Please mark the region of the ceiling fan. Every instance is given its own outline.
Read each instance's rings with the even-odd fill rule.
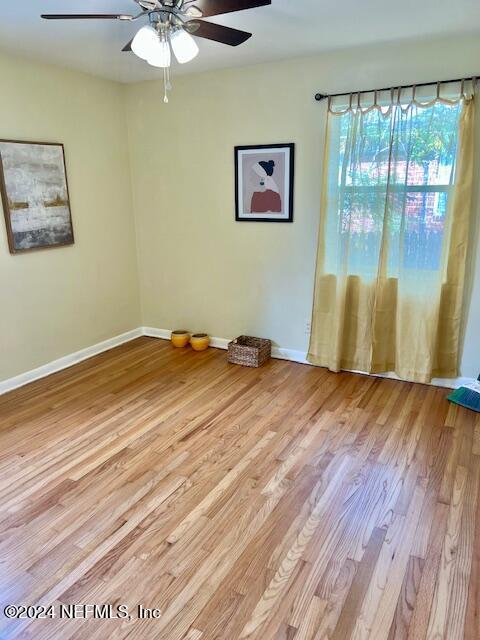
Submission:
[[[150,23],[142,27],[131,41],[123,48],[124,52],[131,51],[152,66],[163,68],[165,91],[164,101],[168,102],[167,92],[171,87],[170,82],[171,50],[180,64],[186,63],[195,58],[199,51],[198,47],[192,35],[232,46],[238,46],[250,38],[252,34],[244,31],[202,20],[201,18],[270,5],[272,0],[133,0],[141,11],[137,14],[41,14],[42,18],[48,20],[70,20],[95,19],[133,21],[147,17]]]

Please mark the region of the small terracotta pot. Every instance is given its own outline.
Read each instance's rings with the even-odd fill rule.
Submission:
[[[203,351],[209,348],[210,341],[210,337],[206,334],[195,334],[191,336],[190,342],[193,350],[198,351]]]
[[[190,335],[187,331],[183,330],[177,330],[172,332],[171,337],[171,341],[174,347],[178,348],[182,348],[188,345],[190,341]]]

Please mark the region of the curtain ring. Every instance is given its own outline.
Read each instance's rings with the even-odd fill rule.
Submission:
[[[477,78],[475,75],[472,79],[472,92],[474,96],[476,91]]]
[[[352,92],[349,96],[349,108],[350,112],[352,109],[352,105],[353,95]]]
[[[332,113],[332,97],[330,94],[328,97],[328,112]]]
[[[401,87],[399,87],[397,91],[398,91],[397,98],[397,106],[401,106]]]
[[[378,90],[375,90],[374,93],[374,102],[373,106],[376,107],[378,107],[377,98],[378,94]]]
[[[462,79],[461,83],[460,94],[460,98],[466,98],[465,91],[465,79]]]
[[[357,94],[357,109],[361,111],[360,95],[361,95],[359,91]]]
[[[414,84],[412,90],[412,104],[416,102],[416,92],[417,88],[416,84]]]
[[[439,100],[440,98],[440,91],[441,83],[439,82],[437,82],[437,92],[436,99]]]

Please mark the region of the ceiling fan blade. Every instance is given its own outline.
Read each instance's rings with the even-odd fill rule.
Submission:
[[[271,5],[271,0],[195,0],[192,5],[197,7],[202,11],[203,17],[209,17],[232,12],[255,8],[263,6]]]
[[[128,14],[42,14],[41,18],[48,20],[66,20],[89,19],[115,19],[128,21],[133,20],[133,16]]]
[[[132,51],[131,46],[133,41],[133,37],[124,47],[122,50],[122,52],[130,52]]]
[[[253,35],[250,33],[210,22],[199,20],[191,20],[186,23],[187,29],[192,35],[211,40],[232,46],[237,46],[243,43]]]

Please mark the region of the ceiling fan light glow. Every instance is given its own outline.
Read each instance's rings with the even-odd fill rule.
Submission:
[[[148,64],[152,66],[162,68],[166,68],[170,67],[171,63],[171,53],[170,46],[167,40],[159,41],[153,52],[152,51],[147,60]]]
[[[184,64],[189,62],[195,58],[199,54],[199,49],[193,37],[183,29],[179,29],[170,34],[171,45],[174,53],[179,63]]]
[[[132,42],[131,47],[133,53],[143,60],[148,60],[150,57],[155,55],[157,48],[160,44],[159,36],[156,30],[152,26],[148,25],[141,28],[137,33]]]

